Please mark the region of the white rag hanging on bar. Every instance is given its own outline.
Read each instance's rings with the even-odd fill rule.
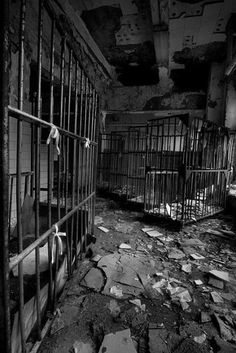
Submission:
[[[51,129],[49,135],[47,139],[47,144],[49,145],[51,141],[51,139],[55,139],[56,141],[56,147],[58,155],[60,155],[59,141],[60,135],[58,130],[56,126],[52,124],[51,125]]]

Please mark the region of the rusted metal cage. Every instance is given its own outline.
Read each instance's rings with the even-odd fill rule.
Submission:
[[[1,321],[1,349],[5,352],[25,352],[27,343],[33,332],[36,340],[40,342],[50,322],[46,320],[44,315],[46,311],[53,313],[56,307],[58,297],[67,278],[71,276],[73,269],[77,266],[78,256],[85,251],[89,235],[93,235],[94,219],[96,155],[97,144],[96,140],[98,101],[98,94],[86,74],[72,44],[58,21],[54,10],[47,1],[29,2],[23,0],[12,3],[10,15],[7,1],[2,2],[4,21],[1,25],[1,118],[1,161],[0,165],[1,187],[1,208],[0,212],[1,224],[1,302],[4,308],[4,317]],[[17,41],[19,50],[14,57],[14,65],[9,72],[9,45],[12,40]],[[18,30],[19,37],[9,38],[8,24],[13,22]],[[31,62],[27,54],[26,31],[28,40],[32,40],[34,45]],[[15,91],[14,99],[8,92],[9,74],[11,78],[11,92]],[[38,23],[31,19],[32,11],[37,17]],[[10,300],[16,304],[10,308]],[[46,56],[45,47],[50,51]],[[31,279],[29,287],[27,280]]]
[[[99,140],[99,146],[98,169],[98,182],[97,184],[98,188],[102,189],[119,196],[125,198],[127,194],[127,184],[128,162],[128,139],[129,131],[113,131],[108,134],[101,134]]]
[[[216,213],[223,210],[225,203],[227,182],[230,171],[230,162],[231,158],[229,146],[230,139],[229,132],[226,128],[221,128],[210,122],[199,119],[190,119],[188,115],[169,117],[148,122],[147,164],[146,169],[145,192],[145,204],[144,211],[149,214],[163,216],[185,223],[198,220]]]
[[[101,134],[100,136],[98,164],[98,176],[99,174],[97,185],[99,189],[117,195],[122,198],[129,201],[143,204],[144,200],[145,172],[146,142],[146,126],[136,126],[134,127],[129,127],[128,130],[122,131],[113,131],[108,134]]]

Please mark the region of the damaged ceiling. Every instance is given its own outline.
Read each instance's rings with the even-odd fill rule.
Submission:
[[[232,13],[236,12],[236,1],[229,0],[113,0],[69,0],[81,18],[109,64],[115,68],[118,82],[124,85],[152,85],[159,82],[159,66],[168,67],[170,76],[174,80],[183,74],[188,77],[192,65],[195,72],[207,71],[211,62],[223,62],[226,56],[225,33],[226,25]],[[199,88],[205,87],[205,80],[202,85],[198,83]]]

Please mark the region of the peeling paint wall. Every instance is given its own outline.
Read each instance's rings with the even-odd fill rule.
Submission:
[[[210,74],[208,91],[207,98],[207,109],[206,113],[207,115],[207,119],[216,123],[220,125],[224,125],[224,80],[225,64],[213,63],[211,66],[211,70]]]

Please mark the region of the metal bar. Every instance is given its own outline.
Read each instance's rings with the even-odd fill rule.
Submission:
[[[0,342],[2,351],[10,353],[11,349],[11,343],[10,336],[11,338],[10,317],[10,297],[9,274],[9,250],[8,227],[8,189],[9,185],[8,174],[8,146],[9,142],[8,129],[8,110],[7,112],[8,100],[9,74],[9,0],[4,0],[0,2],[0,11],[2,15],[2,20],[0,26],[0,93],[1,91],[0,98],[0,134],[1,138],[0,145],[0,203],[1,207],[0,212],[0,230],[1,234],[0,241],[0,277],[1,285],[0,283],[1,291],[0,302],[2,310],[2,319],[0,324],[1,334]]]
[[[17,124],[17,168],[16,175],[17,173],[16,186],[16,193],[17,215],[17,226],[18,248],[18,253],[21,253],[23,249],[22,224],[21,202],[21,174],[22,166],[21,162],[22,146],[22,121],[18,119]],[[25,0],[21,0],[20,21],[20,34],[19,41],[20,39],[19,52],[19,65],[18,88],[18,106],[19,110],[23,110],[24,78],[24,48],[25,26],[25,20],[26,4]],[[26,346],[25,330],[24,311],[24,290],[23,267],[23,263],[18,263],[19,277],[19,315],[20,321],[21,343],[22,352],[25,352]]]
[[[41,118],[42,98],[41,90],[42,86],[42,82],[41,78],[42,74],[42,52],[43,30],[43,26],[44,4],[44,0],[40,0],[39,3],[38,31],[38,35],[37,70],[38,87],[37,88],[37,116],[39,120]],[[40,155],[41,133],[41,128],[36,127],[36,137],[35,160],[35,239],[39,239],[39,213],[40,191]],[[36,259],[36,300],[37,322],[37,334],[39,341],[41,338],[41,319],[40,296],[40,260],[39,247],[36,247],[35,251]]]
[[[8,106],[9,113],[11,113],[11,116],[14,116],[22,120],[24,117],[24,121],[26,121],[30,123],[34,123],[39,125],[43,127],[47,127],[51,129],[51,124],[32,115],[18,109],[11,106]],[[60,133],[66,136],[70,137],[74,139],[78,139],[82,141],[82,142],[86,142],[86,138],[82,136],[75,134],[60,127],[56,126],[56,127]],[[95,145],[98,144],[92,141],[91,143]]]
[[[77,142],[78,141],[74,140],[73,149],[73,154],[72,175],[72,206],[71,204],[72,209],[73,209],[75,205],[76,193],[76,177],[77,155]],[[79,81],[78,83],[79,75],[79,67],[77,59],[75,62],[75,92],[74,113],[74,132],[76,135],[78,120],[77,122],[78,116],[78,103]],[[73,217],[72,221],[71,230],[72,237],[71,246],[71,259],[73,259],[73,246],[74,244],[75,251],[74,256],[75,254],[75,267],[77,267],[77,255],[76,251],[78,240],[78,224],[77,220],[78,216],[77,212]],[[75,239],[74,236],[74,231],[75,233]]]
[[[52,18],[51,25],[51,46],[50,51],[51,49],[50,56],[50,101],[49,120],[51,124],[53,124],[54,104],[54,66],[55,44],[55,20],[56,19]],[[52,157],[52,145],[53,144],[49,143],[48,148],[48,178],[47,182],[48,192],[48,228],[51,228],[52,222],[52,210],[51,206],[52,202],[52,192],[53,184],[52,180],[53,174],[52,168],[53,164]],[[53,301],[53,279],[51,259],[51,255],[52,251],[51,247],[52,245],[49,236],[48,241],[48,253],[49,275],[49,301],[48,306],[50,306]]]

